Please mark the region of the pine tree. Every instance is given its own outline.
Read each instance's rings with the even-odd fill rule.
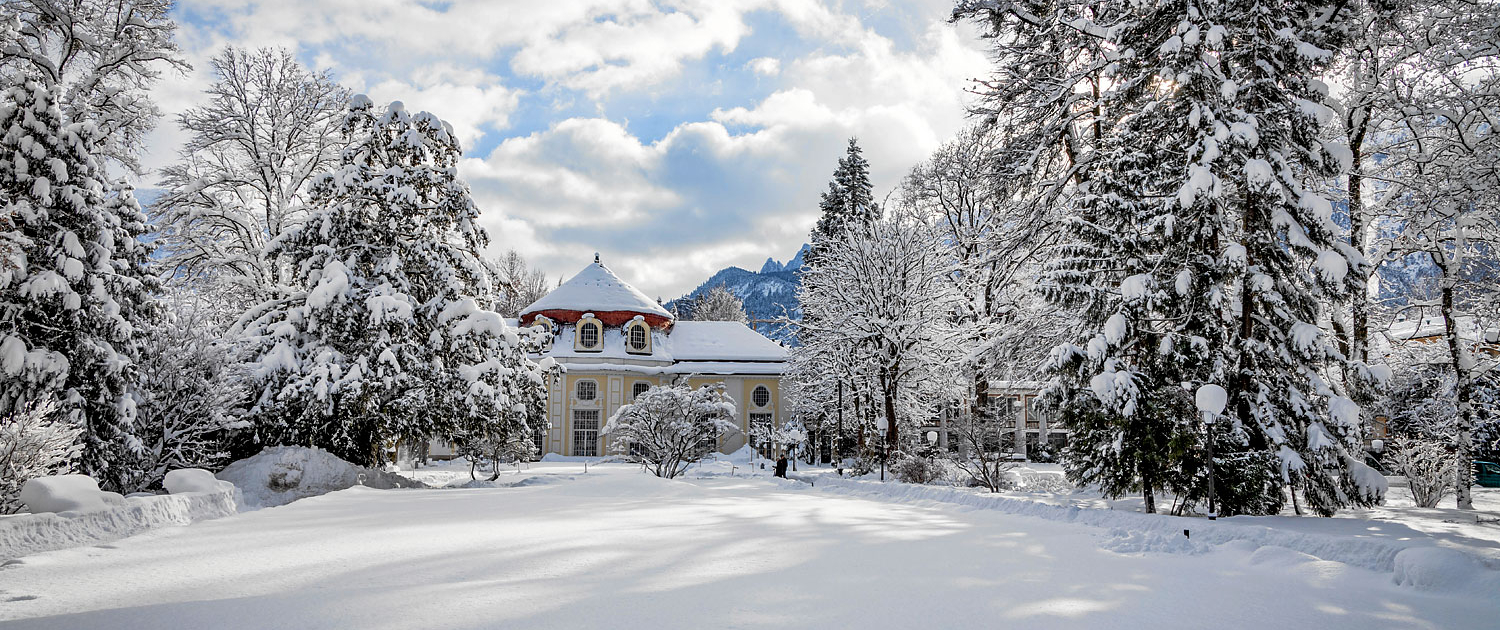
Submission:
[[[855,138],[849,138],[845,155],[841,157],[827,191],[822,194],[819,206],[821,215],[813,233],[813,244],[816,251],[819,241],[838,237],[848,226],[872,223],[878,216],[868,172],[869,167]]]
[[[255,417],[266,441],[318,446],[350,461],[371,465],[381,461],[390,442],[473,436],[475,425],[484,425],[491,436],[529,435],[527,393],[543,387],[543,370],[527,358],[521,337],[496,313],[481,307],[496,302],[490,271],[478,254],[489,241],[456,166],[462,152],[448,125],[429,113],[410,114],[398,101],[377,115],[370,100],[362,95],[352,98],[343,128],[353,139],[336,171],[318,177],[313,187],[310,219],[271,244],[295,271],[296,293],[264,304],[246,324],[247,336],[257,344]]]
[[[60,404],[59,416],[82,430],[83,447],[78,467],[110,490],[134,491],[141,477],[135,466],[142,446],[134,431],[136,397],[130,391],[135,379],[134,355],[136,336],[155,309],[151,294],[158,285],[150,268],[150,248],[137,239],[146,231],[146,219],[127,186],[107,181],[100,146],[102,131],[91,121],[67,123],[58,104],[58,88],[34,79],[7,88],[0,100],[0,214],[9,218],[13,228],[4,239],[16,247],[0,278],[0,414],[9,414],[54,397]]]

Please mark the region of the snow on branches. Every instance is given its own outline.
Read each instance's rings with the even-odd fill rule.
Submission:
[[[244,318],[244,332],[257,349],[251,367],[256,393],[253,414],[271,442],[318,445],[347,460],[372,465],[383,460],[383,446],[394,440],[420,441],[437,438],[501,441],[528,434],[540,420],[538,403],[548,370],[527,358],[532,330],[524,337],[485,306],[495,302],[492,274],[479,255],[489,238],[477,222],[478,212],[456,170],[461,151],[449,125],[427,112],[410,113],[398,101],[379,111],[366,96],[352,97],[342,128],[352,138],[336,169],[315,179],[307,221],[283,234],[269,245],[293,270],[295,292],[267,302]]]
[[[608,436],[621,450],[640,458],[656,477],[675,478],[684,472],[688,466],[715,451],[720,437],[738,430],[734,423],[735,403],[726,393],[722,383],[706,384],[695,389],[684,381],[667,386],[652,387],[636,397],[633,403],[621,407],[611,416],[602,430],[600,435]]]

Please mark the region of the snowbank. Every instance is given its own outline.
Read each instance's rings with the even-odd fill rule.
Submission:
[[[1416,541],[1358,537],[1358,531],[1339,534],[1318,534],[1289,531],[1257,524],[1236,524],[1232,519],[1210,521],[1131,512],[1054,505],[949,487],[863,481],[826,476],[816,478],[815,490],[844,495],[874,497],[904,503],[930,501],[1098,527],[1109,531],[1111,539],[1102,546],[1118,552],[1206,553],[1223,544],[1259,549],[1277,547],[1325,560],[1392,574],[1394,583],[1421,590],[1459,592],[1492,593],[1500,588],[1500,571],[1484,565],[1480,559],[1457,550],[1422,544]],[[1350,519],[1350,527],[1363,528],[1367,523]]]
[[[425,484],[394,474],[362,467],[342,460],[322,449],[292,446],[267,447],[257,455],[232,463],[217,475],[217,479],[230,482],[242,492],[240,508],[250,510],[284,505],[303,498],[321,495],[359,485],[379,489],[408,488],[425,488]]]
[[[211,472],[201,469],[180,469],[167,472],[162,485],[171,494],[182,494],[196,492],[212,492],[227,491],[232,492],[236,489],[232,483],[216,479]]]
[[[0,562],[36,553],[73,547],[102,544],[166,526],[185,525],[198,521],[232,515],[236,510],[233,488],[220,488],[215,491],[110,499],[106,505],[85,511],[70,510],[57,512],[21,514],[0,518]],[[75,482],[65,482],[70,488],[67,492],[80,491]]]
[[[68,512],[83,512],[107,509],[111,506],[123,503],[124,499],[119,494],[101,491],[94,479],[82,474],[68,474],[29,479],[25,482],[19,495],[20,500],[32,514]]]

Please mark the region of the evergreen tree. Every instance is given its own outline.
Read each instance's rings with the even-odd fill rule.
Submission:
[[[430,113],[411,114],[397,101],[380,114],[362,94],[351,99],[343,130],[354,140],[343,153],[339,169],[319,177],[313,186],[309,221],[284,233],[271,247],[295,270],[296,292],[261,306],[246,320],[246,333],[258,349],[251,367],[256,383],[256,406],[252,412],[266,441],[319,446],[347,460],[368,465],[379,463],[391,441],[474,436],[480,424],[491,437],[528,434],[527,391],[543,388],[543,371],[526,357],[522,338],[490,309],[496,298],[490,271],[478,254],[489,241],[456,166],[462,152],[449,126]]]
[[[814,251],[820,241],[838,237],[848,226],[859,224],[868,225],[878,218],[878,211],[874,203],[873,190],[869,180],[868,163],[864,158],[855,138],[850,138],[844,156],[840,158],[829,187],[821,196],[819,206],[821,215],[813,233]]]
[[[134,431],[136,398],[131,392],[136,369],[132,360],[138,333],[155,308],[150,295],[157,285],[149,265],[150,248],[137,239],[146,231],[146,219],[127,186],[107,181],[100,144],[104,136],[93,121],[67,123],[59,106],[58,88],[35,79],[7,88],[0,98],[0,214],[9,218],[12,227],[4,239],[15,247],[0,276],[0,414],[12,414],[50,399],[58,400],[60,417],[80,429],[83,448],[78,464],[80,471],[97,479],[103,488],[132,491],[140,476],[135,466],[142,447]]]
[[[1345,20],[1336,3],[1289,6],[1270,11],[1258,3],[1232,2],[1219,5],[1111,3],[1098,9],[1113,43],[1124,52],[1112,68],[1114,83],[1102,98],[1105,126],[1097,157],[1083,175],[1070,237],[1049,278],[1052,299],[1080,308],[1093,329],[1083,346],[1066,345],[1057,352],[1058,398],[1076,411],[1070,470],[1075,477],[1134,478],[1149,489],[1156,482],[1200,498],[1206,436],[1189,398],[1198,383],[1222,383],[1231,392],[1231,417],[1212,426],[1219,457],[1249,466],[1219,466],[1218,475],[1236,489],[1259,488],[1236,496],[1225,512],[1272,512],[1280,506],[1282,489],[1290,487],[1322,515],[1349,504],[1368,504],[1379,499],[1384,485],[1358,460],[1359,406],[1331,390],[1321,371],[1330,364],[1367,377],[1370,371],[1344,357],[1317,326],[1319,303],[1358,289],[1364,257],[1339,239],[1330,202],[1308,184],[1348,169],[1346,150],[1319,140],[1320,125],[1330,119],[1326,86],[1317,80]]]

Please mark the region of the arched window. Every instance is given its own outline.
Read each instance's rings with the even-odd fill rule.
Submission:
[[[532,321],[532,326],[539,326],[548,332],[551,333],[555,332],[553,325],[553,321],[548,317],[539,315]]]
[[[598,320],[591,317],[585,317],[578,322],[577,329],[577,337],[575,349],[586,351],[597,351],[601,349],[602,325]]]
[[[651,388],[651,384],[644,381],[638,381],[633,384],[632,389],[632,399],[636,399]]]
[[[581,380],[576,383],[575,389],[576,398],[580,401],[594,401],[597,397],[597,390],[598,386],[596,382],[592,380]]]
[[[648,353],[651,351],[650,336],[650,328],[644,321],[637,319],[627,325],[626,332],[627,350],[633,353]]]
[[[769,389],[763,385],[759,385],[752,391],[751,400],[756,407],[765,407],[771,403],[771,395]]]

